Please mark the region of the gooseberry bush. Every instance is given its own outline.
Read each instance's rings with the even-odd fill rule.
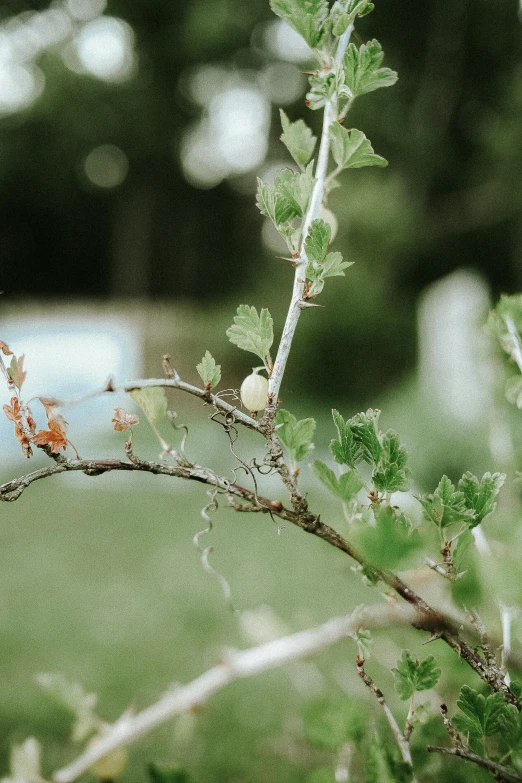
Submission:
[[[202,383],[197,386],[182,380],[166,354],[163,358],[163,377],[128,382],[124,386],[161,443],[161,457],[153,462],[134,453],[133,430],[141,424],[137,415],[117,406],[112,419],[114,429],[127,435],[122,459],[84,459],[72,444],[64,411],[68,402],[51,397],[24,399],[24,356],[15,356],[6,342],[0,342],[0,366],[9,395],[3,410],[27,459],[38,449],[50,459],[47,465],[0,485],[0,501],[16,501],[34,481],[75,470],[94,477],[113,471],[139,471],[202,482],[211,498],[201,513],[207,522],[222,499],[239,512],[250,512],[296,526],[346,555],[354,566],[347,579],[362,581],[380,600],[317,627],[239,651],[229,651],[219,663],[192,682],[169,690],[156,702],[137,714],[127,712],[111,725],[95,713],[96,698],[60,675],[40,675],[38,683],[75,715],[71,735],[71,763],[48,776],[57,783],[71,783],[88,771],[106,783],[119,777],[127,764],[126,747],[164,722],[200,706],[231,682],[319,652],[336,643],[347,646],[347,662],[367,687],[336,700],[313,701],[303,718],[308,743],[322,751],[318,765],[302,774],[308,783],[356,780],[379,783],[438,780],[475,780],[478,774],[500,780],[522,780],[522,685],[515,680],[522,661],[511,647],[509,612],[498,609],[502,636],[487,631],[473,600],[477,583],[477,530],[487,525],[507,475],[490,471],[479,477],[467,472],[456,482],[444,475],[432,492],[415,497],[419,513],[412,515],[411,474],[406,450],[394,430],[381,431],[379,409],[356,413],[332,410],[331,458],[311,462],[316,421],[312,418],[299,419],[284,407],[284,371],[301,316],[310,318],[325,285],[340,284],[351,264],[334,248],[336,220],[328,206],[329,193],[340,185],[344,169],[387,166],[361,130],[347,127],[346,119],[353,102],[378,89],[393,86],[398,74],[383,65],[384,52],[376,39],[357,45],[351,40],[357,20],[373,11],[374,3],[360,0],[271,0],[272,10],[304,38],[316,60],[305,102],[309,110],[323,112],[322,133],[318,140],[303,119],[292,120],[281,110],[282,142],[292,159],[271,184],[258,180],[257,206],[285,242],[294,277],[288,312],[275,355],[273,321],[268,309],[241,304],[226,335],[233,345],[257,357],[239,392],[219,389],[225,374],[207,349],[196,367]],[[173,448],[162,435],[165,420],[175,420],[167,405],[167,389],[193,395],[212,411],[210,426],[223,428],[235,457],[242,430],[250,430],[264,447],[264,459],[239,460],[231,476],[188,459],[183,443]],[[509,359],[508,400],[522,409],[522,296],[505,296],[490,317],[490,327]],[[411,626],[419,632],[415,650],[404,649],[392,669],[395,691],[386,694],[378,681],[383,667],[369,658],[372,636],[397,626]],[[44,782],[45,749],[31,736],[12,748],[11,773],[3,783]],[[309,466],[339,505],[339,524],[328,525],[306,499]],[[443,609],[429,603],[413,587],[422,571],[440,580]],[[188,773],[151,764],[148,772],[153,783],[189,781]],[[263,496],[257,483],[264,474],[283,484],[272,497]],[[446,672],[437,660],[437,652],[446,646],[460,665]],[[205,568],[219,578],[226,598],[230,598],[226,577],[214,571],[196,535]],[[108,395],[117,390],[111,382],[99,393]],[[407,566],[411,579],[401,575]]]

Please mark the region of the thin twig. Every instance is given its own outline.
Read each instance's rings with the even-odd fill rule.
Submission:
[[[522,776],[514,770],[480,756],[466,749],[460,748],[452,748],[428,746],[427,751],[433,753],[438,753],[446,755],[453,755],[459,757],[476,764],[493,773],[515,781],[522,781]]]
[[[355,616],[346,616],[335,618],[316,628],[296,633],[243,651],[229,651],[221,662],[188,684],[169,691],[154,704],[134,716],[127,714],[114,724],[106,735],[66,767],[57,771],[52,778],[56,783],[71,783],[84,773],[98,760],[116,748],[133,742],[161,724],[184,712],[202,705],[215,693],[234,681],[255,675],[290,662],[319,653],[358,630],[363,622],[365,627],[385,627],[391,624],[411,622],[415,614],[414,610],[383,605],[367,610],[362,617],[359,610]]]
[[[412,758],[409,743],[400,728],[393,714],[385,701],[383,693],[375,684],[372,678],[366,672],[364,668],[365,660],[357,655],[356,663],[357,667],[357,673],[370,690],[373,692],[382,708],[389,724],[402,756],[404,762],[412,767]],[[416,783],[415,779],[412,777],[412,783]]]

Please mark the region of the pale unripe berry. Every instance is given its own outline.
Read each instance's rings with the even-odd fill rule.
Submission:
[[[255,412],[265,409],[268,392],[268,380],[264,377],[254,372],[246,378],[241,385],[240,394],[243,405],[251,412]]]
[[[101,758],[90,767],[90,772],[96,776],[102,781],[112,781],[118,777],[123,771],[127,762],[127,750],[120,746]],[[99,743],[102,737],[94,737],[88,744],[87,749],[92,749]]]
[[[330,226],[331,234],[330,241],[333,241],[337,233],[338,227],[338,223],[337,219],[335,215],[332,211],[325,207],[321,206],[318,217]]]

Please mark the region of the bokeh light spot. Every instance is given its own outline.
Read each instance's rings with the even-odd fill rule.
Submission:
[[[127,157],[123,151],[115,145],[109,144],[104,144],[93,149],[87,156],[84,163],[84,171],[86,176],[91,183],[101,188],[110,189],[118,186],[124,181],[127,175],[129,167],[129,162]]]
[[[134,36],[132,28],[124,21],[115,17],[103,16],[86,23],[78,33],[75,43],[78,59],[85,70],[98,78],[108,81],[122,81],[127,79],[132,75],[134,68],[134,56],[133,52]]]

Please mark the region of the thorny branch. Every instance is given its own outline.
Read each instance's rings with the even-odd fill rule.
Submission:
[[[300,632],[242,651],[228,651],[221,662],[188,684],[169,691],[155,703],[134,716],[127,713],[114,724],[106,735],[83,753],[68,766],[57,771],[52,778],[56,783],[71,783],[90,768],[98,760],[116,748],[131,743],[166,721],[193,708],[201,707],[211,696],[235,680],[246,678],[293,661],[319,653],[363,627],[386,627],[392,624],[411,622],[416,613],[412,608],[381,605],[353,615],[335,618],[315,628]]]
[[[507,702],[512,704],[520,710],[521,706],[505,681],[504,673],[497,667],[489,665],[472,646],[461,637],[459,626],[456,622],[434,609],[419,596],[397,575],[390,571],[374,567],[346,540],[332,528],[321,521],[319,516],[312,514],[303,499],[303,508],[299,510],[285,508],[282,503],[258,495],[253,491],[215,473],[211,469],[195,464],[168,465],[143,460],[133,455],[131,442],[126,442],[127,461],[111,459],[107,460],[85,460],[60,458],[54,464],[0,485],[0,500],[11,501],[18,499],[24,490],[35,481],[52,475],[73,471],[81,471],[90,476],[95,476],[115,470],[120,471],[138,470],[158,475],[164,475],[199,481],[217,488],[229,497],[238,498],[252,505],[260,507],[262,511],[289,522],[322,539],[351,557],[358,563],[377,581],[382,581],[419,612],[412,624],[417,629],[431,631],[433,639],[441,638],[487,683],[495,690],[503,694]]]
[[[317,217],[324,198],[330,143],[330,129],[332,124],[337,121],[337,94],[325,102],[322,132],[315,175],[315,182],[307,212],[303,222],[299,255],[295,260],[295,270],[293,290],[288,312],[274,365],[269,381],[269,404],[266,409],[264,418],[267,423],[272,423],[276,410],[278,397],[288,357],[299,318],[301,309],[309,304],[303,300],[303,295],[305,283],[304,279],[307,260],[304,244],[310,227],[313,221]],[[353,28],[351,23],[340,39],[332,67],[340,63],[348,46]]]
[[[502,780],[506,779],[517,781],[522,781],[522,776],[514,770],[480,756],[467,749],[457,747],[452,748],[428,746],[428,752],[444,754],[445,755],[453,755],[459,757],[476,764],[481,767],[491,772],[497,776],[497,780]]]

